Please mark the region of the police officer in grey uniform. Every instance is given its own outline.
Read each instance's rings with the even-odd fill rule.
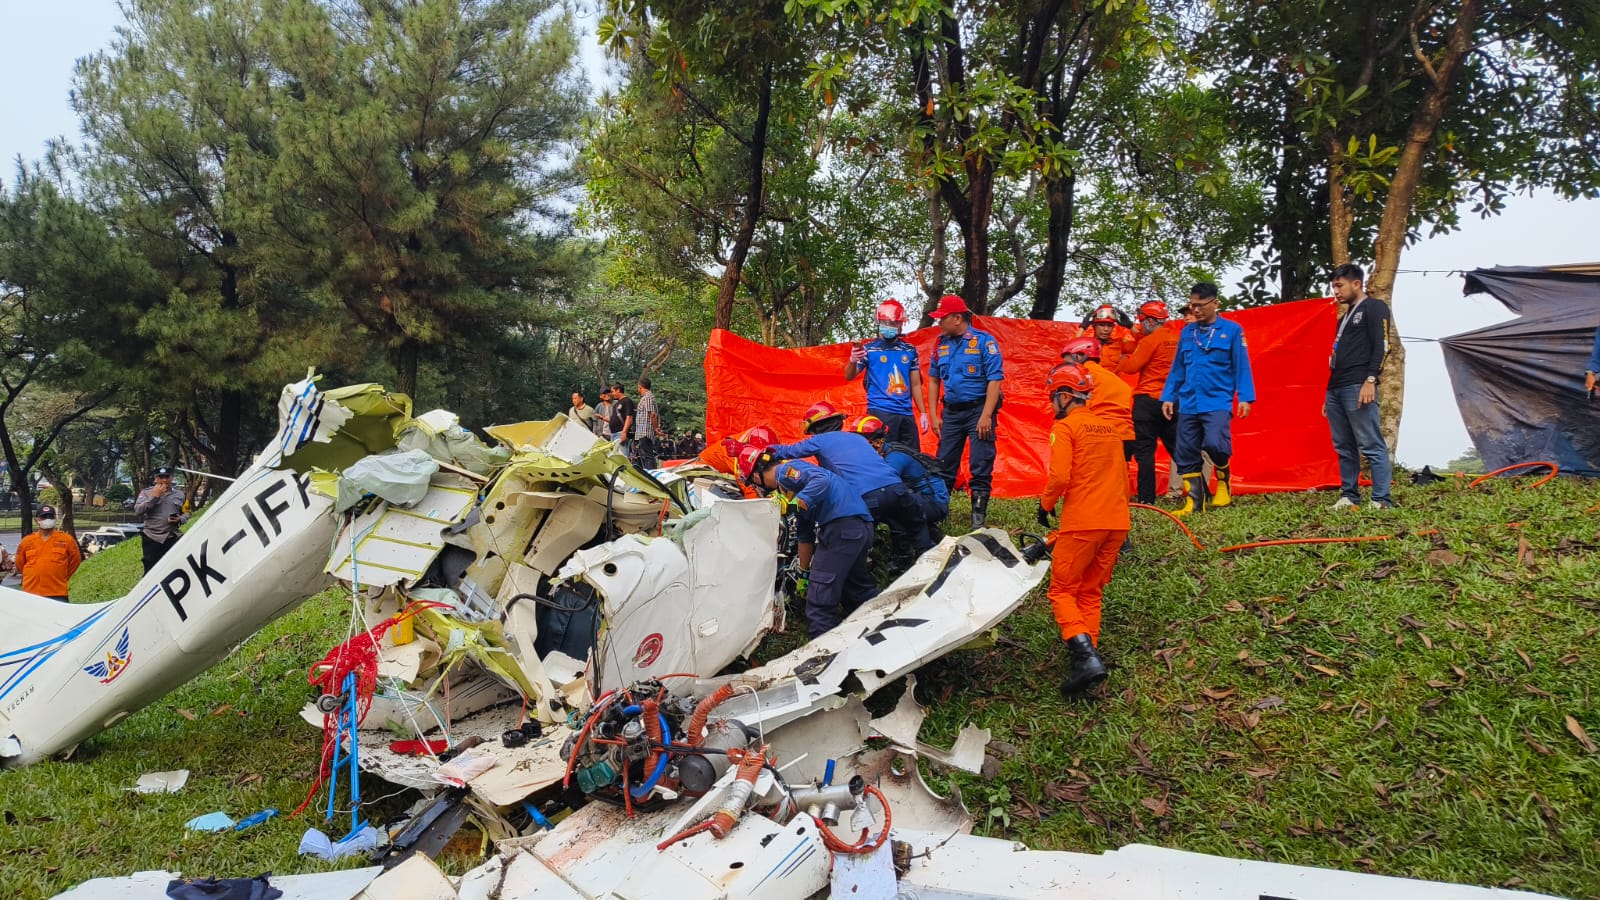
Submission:
[[[134,506],[134,514],[142,520],[141,535],[144,569],[147,574],[159,561],[176,541],[179,535],[179,527],[187,518],[182,509],[184,498],[182,492],[174,489],[172,467],[162,466],[156,469],[154,485],[140,492]]]

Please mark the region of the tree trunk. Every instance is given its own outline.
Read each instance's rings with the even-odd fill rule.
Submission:
[[[974,152],[966,162],[968,211],[962,221],[964,270],[961,296],[976,315],[986,315],[990,313],[988,235],[993,205],[994,169],[992,162]]]
[[[22,467],[21,461],[16,452],[9,428],[0,418],[0,449],[4,455],[10,480],[11,490],[18,495],[20,514],[20,534],[26,534],[32,529],[32,506],[33,490],[28,474]]]
[[[929,274],[926,279],[920,279],[925,299],[921,321],[923,327],[932,324],[931,313],[945,292],[948,252],[947,229],[949,222],[938,188],[932,187],[927,190],[927,201],[929,228],[931,244]]]
[[[39,469],[51,482],[55,487],[58,495],[58,528],[76,539],[74,515],[75,508],[72,487],[55,467],[41,462]]]
[[[1350,262],[1349,240],[1353,222],[1353,208],[1344,181],[1343,152],[1335,135],[1327,138],[1328,168],[1328,192],[1330,231],[1330,257],[1334,267]]]
[[[1067,258],[1067,249],[1073,226],[1075,199],[1075,175],[1068,174],[1062,177],[1046,179],[1045,186],[1048,209],[1048,220],[1045,252],[1036,284],[1036,296],[1028,317],[1037,320],[1053,320],[1057,314]]]
[[[243,392],[236,389],[226,389],[221,393],[218,427],[214,440],[215,459],[212,463],[217,474],[231,477],[239,474],[243,410],[245,402]]]
[[[740,227],[720,281],[715,304],[713,327],[723,329],[731,328],[734,302],[741,278],[743,266],[763,214],[764,200],[764,165],[773,86],[772,68],[770,62],[764,69],[758,100],[757,113],[749,146],[749,154],[747,194]]]
[[[1431,85],[1414,113],[1388,191],[1374,247],[1373,270],[1366,284],[1368,293],[1393,305],[1392,293],[1413,206],[1422,176],[1426,154],[1451,98],[1454,81],[1461,65],[1472,48],[1472,36],[1483,0],[1462,0],[1456,19],[1447,34],[1443,53],[1437,64],[1422,60]],[[1404,347],[1397,338],[1384,367],[1385,392],[1380,405],[1381,428],[1392,453],[1397,449],[1405,382]],[[1396,335],[1399,330],[1396,316]]]
[[[415,401],[420,359],[420,342],[412,336],[405,335],[389,350],[390,362],[395,371],[394,391],[406,395]]]

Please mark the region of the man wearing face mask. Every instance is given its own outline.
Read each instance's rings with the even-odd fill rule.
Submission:
[[[928,421],[924,405],[924,391],[917,349],[901,337],[906,318],[904,306],[896,300],[890,299],[880,304],[876,313],[879,338],[853,346],[845,371],[846,380],[852,380],[859,374],[865,373],[868,414],[878,417],[888,428],[888,441],[918,446],[918,431],[927,431]]]
[[[40,507],[37,530],[22,538],[15,556],[15,565],[22,578],[22,591],[68,603],[68,582],[81,563],[81,554],[77,544],[69,535],[56,529],[56,509],[47,505]]]

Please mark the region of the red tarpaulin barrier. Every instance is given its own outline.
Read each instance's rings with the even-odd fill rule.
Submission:
[[[1322,408],[1328,375],[1327,358],[1336,322],[1335,304],[1330,298],[1273,305],[1224,314],[1245,328],[1258,399],[1249,418],[1234,421],[1233,489],[1239,493],[1300,490],[1338,485],[1337,461]],[[712,333],[704,367],[707,387],[706,439],[715,440],[757,424],[768,424],[786,441],[801,437],[799,423],[806,409],[817,400],[829,400],[849,414],[865,413],[865,392],[860,378],[847,384],[842,375],[849,356],[849,344],[789,349],[770,348],[719,329]],[[1004,404],[998,417],[998,457],[993,479],[995,497],[1036,497],[1044,485],[1052,412],[1044,390],[1047,374],[1059,361],[1060,347],[1080,330],[1075,323],[978,316],[974,325],[996,337],[1005,361]],[[911,333],[906,338],[919,349],[924,376],[939,329],[930,326]],[[922,449],[933,454],[938,436],[923,434]],[[1165,455],[1158,450],[1158,467],[1165,468]]]

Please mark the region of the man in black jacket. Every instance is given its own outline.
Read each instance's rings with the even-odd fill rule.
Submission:
[[[1366,296],[1363,269],[1348,262],[1334,269],[1332,283],[1334,294],[1347,309],[1338,322],[1329,360],[1330,374],[1324,409],[1338,458],[1341,480],[1341,496],[1333,508],[1337,510],[1361,506],[1359,482],[1361,457],[1368,461],[1372,479],[1371,508],[1384,509],[1393,507],[1390,492],[1392,470],[1389,450],[1381,432],[1377,388],[1393,325],[1389,308],[1383,301]]]

